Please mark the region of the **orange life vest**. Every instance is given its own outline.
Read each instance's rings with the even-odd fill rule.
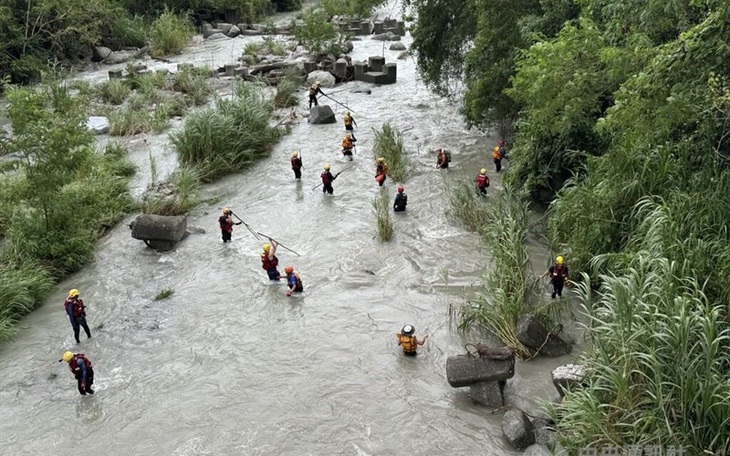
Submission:
[[[415,352],[417,348],[417,344],[416,337],[412,335],[405,335],[399,332],[398,338],[402,347],[404,352],[409,353]]]
[[[342,147],[346,149],[350,149],[353,147],[353,143],[351,139],[352,138],[345,137],[342,142]]]
[[[493,149],[492,156],[494,160],[499,160],[503,158],[502,155],[500,148],[497,146]]]

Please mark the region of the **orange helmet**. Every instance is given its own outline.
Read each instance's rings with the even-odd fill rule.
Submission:
[[[289,266],[286,266],[284,269],[284,270],[286,274],[290,274],[293,273],[294,270],[293,267]]]

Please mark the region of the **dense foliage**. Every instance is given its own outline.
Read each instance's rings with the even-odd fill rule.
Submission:
[[[93,137],[85,125],[88,99],[73,96],[64,84],[52,82],[33,89],[12,89],[8,92],[9,114],[14,135],[2,143],[2,153],[14,153],[19,158],[9,162],[0,173],[0,185],[3,191],[3,202],[0,206],[0,235],[6,242],[0,258],[0,341],[12,335],[12,325],[24,314],[39,304],[52,287],[53,281],[76,271],[93,258],[94,242],[133,207],[128,191],[128,180],[135,168],[126,160],[126,150],[112,142],[102,151],[93,150]]]
[[[198,22],[204,20],[225,20],[229,11],[242,22],[253,21],[272,11],[296,9],[300,6],[299,0],[159,0],[142,1],[121,0],[6,0],[0,4],[0,81],[8,77],[14,82],[38,81],[43,70],[56,62],[67,64],[90,59],[94,45],[105,45],[117,50],[123,46],[144,46],[150,39],[160,41],[160,30],[149,26],[165,11],[188,14]],[[181,36],[178,30],[173,36]]]
[[[562,443],[572,452],[589,445],[639,445],[683,446],[686,454],[726,454],[730,449],[729,331],[730,290],[725,279],[730,271],[730,204],[726,195],[730,194],[730,32],[727,0],[649,2],[630,0],[516,1],[512,10],[499,1],[412,0],[419,17],[414,32],[420,70],[427,83],[447,94],[457,81],[465,83],[464,112],[469,122],[486,125],[516,120],[507,178],[507,185],[528,191],[534,200],[551,202],[549,229],[556,250],[567,252],[572,271],[584,270],[591,284],[582,290],[594,348],[584,359],[589,369],[588,388],[569,394],[564,405],[555,409]],[[476,20],[467,14],[481,4]]]

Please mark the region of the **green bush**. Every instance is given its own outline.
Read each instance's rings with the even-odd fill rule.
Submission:
[[[187,45],[188,41],[196,33],[189,19],[186,15],[179,15],[169,11],[165,11],[151,24],[149,33],[150,43],[150,54],[154,56],[164,56],[182,53]]]
[[[260,157],[268,154],[281,135],[280,131],[270,125],[271,115],[273,111],[273,104],[266,99],[261,89],[250,84],[240,83],[236,88],[234,96],[231,100],[218,100],[215,107],[194,113],[189,116],[183,128],[179,131],[171,134],[171,140],[177,151],[181,163],[198,168],[202,182],[207,182],[224,175],[244,168]]]
[[[334,52],[337,56],[341,51],[342,47],[339,41],[339,35],[337,27],[331,22],[329,17],[323,10],[317,9],[310,9],[302,13],[301,20],[292,20],[291,27],[292,32],[296,40],[300,42],[312,52],[322,54]]]
[[[200,202],[199,196],[200,186],[200,177],[195,169],[188,167],[184,167],[177,170],[173,174],[170,182],[173,192],[171,196],[166,196],[144,197],[142,204],[142,212],[146,213],[162,215],[182,215],[186,213]]]
[[[292,79],[286,78],[279,81],[276,87],[276,92],[273,101],[273,105],[277,108],[284,108],[298,105],[299,101],[299,97],[295,94],[300,84]]]
[[[120,105],[128,98],[131,93],[131,88],[124,80],[118,79],[110,79],[110,80],[98,85],[97,88],[97,92],[99,97],[102,101],[116,105]]]
[[[184,93],[192,105],[199,106],[205,104],[213,93],[213,89],[209,79],[210,74],[208,69],[202,68],[193,68],[187,67],[175,73],[173,84],[173,90]]]
[[[398,182],[403,182],[407,179],[409,160],[405,150],[403,139],[400,131],[393,127],[388,122],[382,126],[380,130],[373,129],[375,136],[373,150],[375,157],[384,157],[388,166],[388,175]]]
[[[468,230],[480,233],[488,227],[489,215],[488,207],[485,199],[477,194],[472,181],[468,179],[455,182],[453,185],[446,186],[450,207],[448,213],[463,223]]]

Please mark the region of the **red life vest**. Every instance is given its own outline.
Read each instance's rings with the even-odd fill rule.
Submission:
[[[476,177],[476,183],[478,188],[483,189],[489,186],[489,181],[487,176],[481,174]]]
[[[267,271],[276,268],[278,265],[278,258],[274,255],[273,259],[269,259],[269,258],[268,254],[264,253],[261,254],[262,268]]]
[[[234,224],[232,220],[229,216],[225,215],[224,215],[219,218],[219,223],[221,230],[222,230],[228,233],[232,233],[233,226]]]
[[[64,303],[65,308],[68,315],[68,306],[72,306],[72,313],[74,317],[79,317],[83,315],[85,311],[85,307],[83,301],[79,298],[67,298]]]
[[[333,179],[333,178],[332,174],[328,171],[326,171],[321,174],[321,177],[323,184],[327,185],[332,183]]]
[[[300,158],[296,157],[292,157],[291,159],[291,163],[292,169],[297,170],[298,170],[302,167],[302,163]]]
[[[567,276],[567,266],[564,264],[555,264],[553,268],[552,277],[553,280],[564,280]]]
[[[69,367],[72,373],[76,375],[80,374],[81,369],[78,367],[77,360],[80,359],[84,362],[87,371],[92,368],[92,363],[87,359],[83,353],[76,353],[73,357],[69,363]]]

